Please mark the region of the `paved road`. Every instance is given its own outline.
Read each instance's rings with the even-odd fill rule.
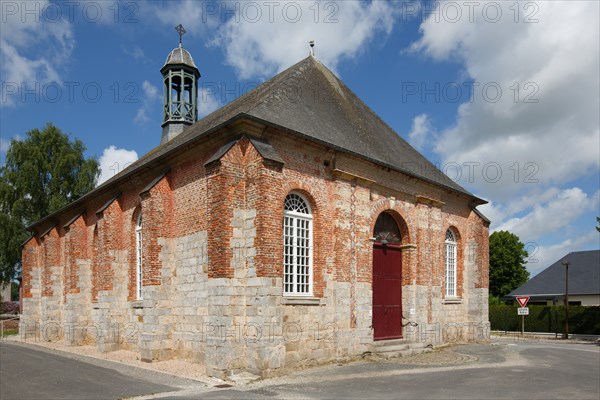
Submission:
[[[177,390],[183,387],[190,386],[191,382],[143,369],[77,356],[61,356],[50,351],[18,344],[0,343],[0,400],[23,399],[95,399],[116,399]]]
[[[161,395],[152,398],[179,400],[184,399],[353,399],[522,399],[589,399],[598,400],[600,396],[600,345],[588,344],[496,341],[493,345],[472,345],[458,346],[436,354],[429,354],[415,358],[382,363],[363,363],[314,369],[296,373],[292,377],[262,382],[242,390],[232,388],[216,390],[212,388]]]
[[[130,374],[46,354],[14,345],[0,345],[1,355],[0,396],[2,400],[14,398],[16,391],[5,392],[5,388],[15,384],[30,386],[30,396],[20,398],[116,398],[139,395],[139,399],[317,399],[321,398],[368,399],[580,399],[597,400],[600,396],[600,347],[596,344],[582,344],[558,342],[513,342],[506,340],[487,345],[465,345],[419,356],[382,362],[363,362],[340,366],[330,366],[299,371],[287,377],[263,381],[243,388],[218,388],[176,380],[161,381],[156,377],[146,376],[149,372]],[[21,360],[6,362],[7,358],[16,356]],[[30,370],[36,371],[36,375],[31,375]]]

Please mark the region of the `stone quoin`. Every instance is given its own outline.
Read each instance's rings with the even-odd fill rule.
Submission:
[[[22,245],[23,307],[21,335],[48,340],[62,340],[74,346],[93,342],[102,352],[124,348],[137,351],[143,361],[185,358],[204,364],[208,375],[226,379],[243,370],[266,378],[303,365],[350,359],[374,350],[381,341],[402,339],[408,343],[437,343],[484,338],[488,326],[488,221],[475,207],[485,203],[448,178],[389,127],[312,54],[305,59],[197,122],[198,70],[192,56],[181,45],[170,53],[162,69],[164,96],[161,144],[124,170],[68,206],[31,225],[32,237]]]

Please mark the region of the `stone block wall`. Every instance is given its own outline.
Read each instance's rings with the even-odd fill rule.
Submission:
[[[180,357],[194,360],[212,376],[226,378],[242,370],[268,377],[299,366],[353,358],[372,350],[372,239],[375,222],[381,212],[389,212],[400,226],[403,253],[402,276],[403,337],[410,341],[440,342],[474,339],[487,322],[487,224],[469,208],[469,198],[317,144],[297,140],[274,129],[253,133],[266,140],[284,163],[267,160],[246,137],[239,138],[217,160],[204,164],[229,138],[199,144],[169,160],[170,170],[156,180],[157,172],[146,172],[119,189],[121,194],[96,215],[95,211],[109,199],[108,195],[88,205],[89,210],[65,229],[55,228],[43,237],[30,240],[23,248],[24,324],[40,327],[53,323],[77,328],[63,339],[73,345],[94,342],[103,352],[123,348],[135,350],[145,362]],[[308,198],[313,215],[313,295],[302,298],[283,297],[283,202],[292,190]],[[458,235],[457,298],[446,299],[444,289],[444,233],[451,227]],[[137,300],[135,222],[142,212],[143,298]]]

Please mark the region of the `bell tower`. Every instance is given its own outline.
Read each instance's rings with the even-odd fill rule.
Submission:
[[[182,47],[182,37],[186,32],[181,24],[175,28],[180,37],[179,46],[171,51],[167,57],[164,66],[160,69],[163,79],[163,118],[161,144],[167,142],[182,132],[185,127],[191,125],[196,122],[198,113],[197,105],[198,89],[198,80],[201,75],[194,62],[190,53]]]

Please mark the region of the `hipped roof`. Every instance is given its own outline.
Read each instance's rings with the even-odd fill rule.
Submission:
[[[473,207],[487,202],[470,193],[444,174],[396,133],[328,69],[313,56],[310,56],[187,128],[179,135],[149,152],[123,171],[105,182],[69,206],[31,225],[30,230],[70,207],[107,190],[118,182],[174,153],[211,134],[217,130],[241,119],[246,119],[277,128],[300,137],[328,146],[338,151],[348,153],[423,180],[442,188],[464,195],[470,199]]]
[[[564,262],[569,262],[569,295],[600,294],[600,250],[593,250],[591,251],[585,251],[571,252],[554,263],[524,284],[507,295],[507,297],[526,296],[561,296],[565,294],[566,284],[566,274]]]

